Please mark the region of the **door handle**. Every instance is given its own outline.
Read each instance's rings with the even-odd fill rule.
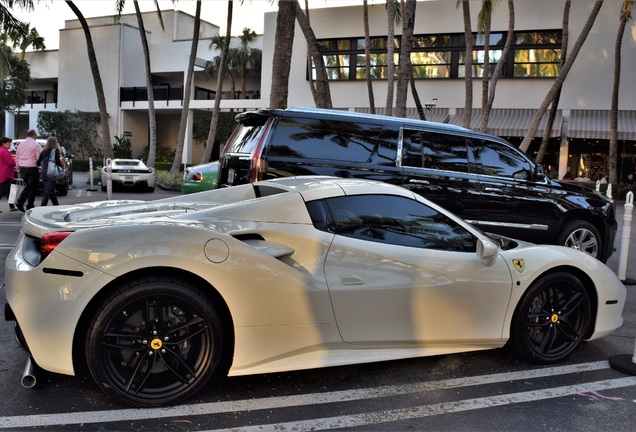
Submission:
[[[409,183],[418,184],[429,185],[430,183],[429,181],[416,179],[411,179],[410,178]]]

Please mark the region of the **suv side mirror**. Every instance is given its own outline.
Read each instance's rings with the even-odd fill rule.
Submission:
[[[545,180],[545,175],[543,167],[541,164],[536,164],[534,170],[533,174],[533,178],[532,180],[536,182],[541,182]]]

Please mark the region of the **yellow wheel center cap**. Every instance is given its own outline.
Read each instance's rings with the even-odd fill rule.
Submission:
[[[156,338],[151,341],[150,345],[152,349],[157,350],[161,349],[161,348],[163,344],[161,339],[157,338]]]
[[[551,322],[553,323],[557,323],[559,319],[558,315],[556,314],[552,314],[551,318]]]

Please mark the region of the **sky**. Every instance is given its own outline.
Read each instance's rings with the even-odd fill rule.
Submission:
[[[36,7],[34,12],[27,13],[18,8],[12,10],[15,16],[22,21],[30,22],[32,27],[36,28],[39,34],[45,38],[46,49],[57,49],[59,44],[59,29],[63,28],[65,20],[77,18],[63,0],[34,0]],[[259,34],[263,33],[263,16],[265,12],[277,10],[276,1],[264,0],[246,0],[242,1],[234,0],[232,31],[234,36],[240,34],[243,28],[247,27]],[[201,13],[202,19],[219,26],[223,35],[225,31],[227,4],[227,0],[203,0]],[[98,16],[111,15],[115,14],[115,0],[75,0],[75,4],[86,18]],[[179,0],[174,6],[172,0],[158,0],[161,10],[176,9],[194,15],[197,3],[193,0]],[[362,0],[309,0],[309,8],[343,6],[354,4],[361,4]],[[141,12],[157,10],[153,0],[139,0]],[[123,13],[134,13],[133,0],[128,0]],[[369,4],[385,0],[370,0]],[[300,3],[304,5],[304,0]]]

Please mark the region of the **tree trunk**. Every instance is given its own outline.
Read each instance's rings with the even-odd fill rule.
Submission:
[[[142,45],[146,75],[146,79],[148,99],[149,131],[149,149],[146,164],[152,167],[155,165],[156,151],[156,121],[154,101],[154,91],[151,72],[151,68],[148,41],[146,35],[145,28],[142,15],[139,7],[138,0],[134,0],[134,4]]]
[[[481,132],[486,133],[488,129],[488,118],[484,112],[488,105],[489,87],[491,78],[490,71],[490,61],[489,57],[490,53],[490,42],[491,20],[491,15],[487,14],[484,32],[484,60],[482,72],[482,115],[480,129]]]
[[[387,0],[388,29],[387,44],[387,88],[386,111],[386,115],[393,116],[394,83],[395,66],[394,62],[395,44],[394,45],[395,38],[394,34],[395,28],[395,15],[394,0]]]
[[[272,80],[270,98],[270,108],[275,109],[283,109],[287,108],[291,59],[295,31],[296,7],[296,1],[279,1],[278,8],[272,69]]]
[[[102,133],[102,144],[101,149],[102,153],[105,158],[113,158],[113,151],[112,144],[110,140],[109,117],[106,105],[106,101],[101,77],[96,57],[95,49],[89,27],[82,13],[76,6],[73,1],[65,1],[77,17],[81,24],[84,32],[87,46],[87,50],[91,72],[93,77],[96,93],[100,117],[100,122]]]
[[[594,5],[590,14],[579,36],[567,58],[556,79],[543,102],[537,112],[530,127],[519,148],[526,153],[535,135],[541,120],[547,109],[555,98],[559,91],[592,27],[604,0],[597,0]]]
[[[183,105],[181,113],[177,145],[175,156],[170,172],[174,173],[179,172],[182,161],[186,130],[188,123],[189,106],[191,97],[191,92],[196,54],[198,46],[200,25],[201,4],[201,0],[197,0],[191,49],[188,64],[186,75],[186,80],[184,88],[183,101]]]
[[[228,0],[227,21],[227,34],[224,40],[224,43],[221,55],[221,59],[217,81],[216,94],[211,121],[204,154],[200,163],[208,163],[211,159],[212,152],[216,139],[216,134],[220,109],[220,105],[222,97],[223,81],[224,73],[227,67],[227,59],[231,37],[231,30],[233,10],[233,0]]]
[[[396,117],[406,117],[406,108],[409,84],[411,80],[412,72],[412,66],[410,58],[413,44],[413,33],[415,17],[416,4],[416,0],[401,0],[402,10],[402,37],[400,47],[400,51],[398,71],[398,80],[396,98]]]
[[[546,126],[543,135],[542,140],[535,162],[539,164],[543,162],[544,155],[545,155],[556,116],[559,102],[560,101],[561,87],[558,92],[553,102],[552,102]],[[562,26],[562,38],[561,55],[559,68],[561,69],[563,66],[567,57],[567,49],[569,38],[569,14],[571,2],[570,0],[566,0],[564,7]]]
[[[371,66],[370,57],[371,53],[370,40],[369,28],[368,13],[368,0],[363,0],[363,19],[365,38],[365,61],[366,79],[369,102],[370,112],[371,114],[375,114],[375,106],[373,89],[371,71]]]
[[[489,87],[489,94],[488,101],[485,107],[482,107],[482,129],[485,125],[487,131],[490,114],[494,103],[496,86],[504,64],[513,41],[514,37],[515,14],[514,9],[514,0],[508,0],[509,14],[508,33],[501,56],[493,72]]]
[[[609,153],[609,183],[614,184],[618,183],[619,179],[617,166],[618,160],[618,138],[617,140],[619,89],[620,85],[622,41],[624,34],[627,22],[631,17],[632,0],[625,0],[621,8],[619,26],[617,33],[615,44],[614,63],[614,75],[611,102],[610,115],[610,130]]]
[[[469,0],[462,0],[462,6],[465,38],[466,42],[465,65],[465,90],[466,94],[465,99],[465,110],[462,123],[462,126],[466,128],[470,128],[472,116],[473,94],[472,75],[473,55],[474,39],[472,35],[472,30]]]
[[[332,108],[332,102],[330,93],[330,89],[323,57],[316,37],[309,22],[301,7],[298,3],[295,10],[297,20],[307,42],[307,47],[316,68],[316,96],[315,103],[317,108]]]

